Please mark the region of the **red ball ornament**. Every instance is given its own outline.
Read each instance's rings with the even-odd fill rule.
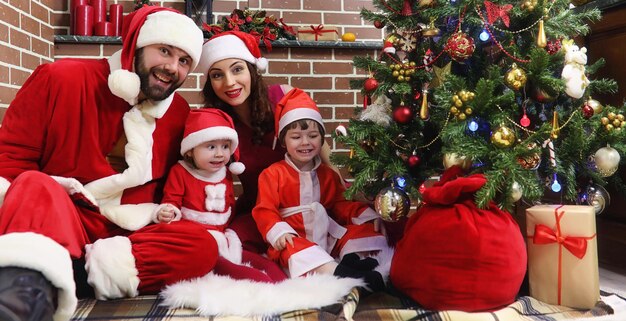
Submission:
[[[398,123],[402,124],[406,124],[410,122],[414,116],[412,110],[407,106],[402,105],[394,109],[393,114],[393,119]]]
[[[408,158],[407,162],[409,166],[409,167],[413,168],[419,165],[421,161],[420,157],[416,155],[412,155]]]
[[[374,21],[374,24],[375,28],[380,29],[381,29],[386,26],[385,25],[382,21],[378,20]]]
[[[379,85],[378,81],[374,78],[368,78],[364,83],[364,88],[368,93],[377,89]]]
[[[460,62],[468,58],[473,54],[475,48],[474,39],[465,34],[461,32],[457,32],[452,35],[447,41],[444,49],[453,60]]]
[[[588,104],[584,104],[582,108],[582,114],[585,119],[590,119],[594,114],[594,109]]]

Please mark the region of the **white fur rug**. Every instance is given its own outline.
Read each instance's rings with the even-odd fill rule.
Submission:
[[[172,308],[193,308],[202,316],[211,316],[232,315],[236,316],[269,315],[278,314],[300,309],[309,309],[318,308],[336,303],[349,293],[353,287],[365,285],[361,279],[339,278],[331,275],[315,274],[304,277],[286,280],[278,284],[259,283],[246,280],[234,280],[228,277],[210,273],[203,277],[187,281],[183,281],[166,287],[160,294],[164,298],[163,305]]]

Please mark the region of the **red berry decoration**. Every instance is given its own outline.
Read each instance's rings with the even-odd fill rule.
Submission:
[[[368,78],[364,83],[364,88],[367,92],[371,92],[377,89],[379,85],[378,81],[374,78]]]
[[[413,168],[416,167],[420,164],[421,160],[419,156],[415,155],[411,155],[408,159],[407,162],[409,166],[409,167]]]
[[[375,22],[374,20],[374,25],[377,29],[381,29],[385,27],[385,25],[382,21],[378,20],[376,20]]]
[[[452,35],[447,41],[444,49],[452,59],[458,62],[462,62],[471,56],[475,49],[474,39],[470,37],[464,33],[458,32]]]
[[[585,103],[582,108],[582,114],[585,119],[590,119],[594,114],[594,110],[589,104]]]
[[[394,109],[393,114],[393,118],[395,122],[402,124],[406,124],[410,122],[414,116],[412,111],[408,106],[402,105]]]
[[[552,40],[548,41],[546,46],[545,49],[550,55],[553,55],[558,52],[561,48],[561,43],[557,38],[556,40]]]

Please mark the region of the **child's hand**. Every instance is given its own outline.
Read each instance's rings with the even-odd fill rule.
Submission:
[[[157,220],[162,223],[169,223],[174,219],[176,214],[175,213],[173,206],[169,204],[166,204],[166,206],[160,209],[158,213],[157,214]]]
[[[293,247],[294,246],[293,239],[295,236],[292,234],[285,234],[281,236],[280,236],[273,246],[276,250],[280,251],[286,248],[287,244],[289,244]]]

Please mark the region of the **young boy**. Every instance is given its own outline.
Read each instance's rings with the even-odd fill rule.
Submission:
[[[246,167],[238,161],[238,137],[230,116],[218,109],[206,108],[191,111],[185,124],[184,137],[181,143],[181,155],[185,158],[172,167],[164,188],[164,196],[161,204],[155,211],[155,222],[169,223],[174,220],[187,219],[204,225],[217,241],[220,256],[213,271],[217,274],[227,275],[235,279],[246,279],[262,282],[275,282],[285,279],[284,273],[272,262],[254,253],[243,250],[237,235],[227,227],[233,216],[235,200],[232,174],[241,174]],[[228,167],[231,173],[226,170],[226,166],[230,161],[232,155],[235,160]],[[243,261],[252,267],[240,265]]]
[[[317,107],[310,97],[300,89],[294,88],[284,96],[278,104],[275,113],[276,132],[280,142],[287,150],[285,158],[264,170],[259,177],[259,192],[257,202],[252,214],[262,235],[269,245],[268,256],[287,269],[292,279],[313,272],[331,274],[342,277],[364,278],[369,288],[374,291],[384,289],[384,282],[381,274],[372,268],[388,266],[390,262],[377,262],[371,258],[360,260],[356,253],[364,255],[389,249],[386,237],[376,231],[372,221],[379,216],[365,204],[346,200],[343,195],[344,188],[339,175],[328,166],[321,163],[319,155],[324,139],[324,128],[322,118]],[[334,258],[342,258],[338,264]]]

